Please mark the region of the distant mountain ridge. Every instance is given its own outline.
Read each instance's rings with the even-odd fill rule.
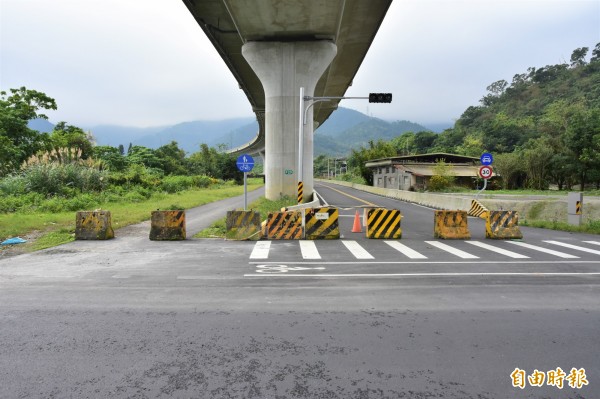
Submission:
[[[121,144],[127,149],[129,143],[155,149],[176,140],[180,148],[190,154],[198,151],[202,142],[213,148],[223,144],[227,148],[239,147],[251,141],[258,134],[258,123],[254,117],[246,117],[214,121],[193,121],[180,123],[175,125],[143,128],[112,125],[103,125],[81,128],[92,133],[98,145],[106,145],[117,147]],[[368,116],[358,111],[340,107],[314,132],[314,155],[326,154],[336,156],[348,155],[351,149],[367,145],[370,140],[389,140],[407,131],[419,132],[429,130],[422,125],[407,121],[390,122]],[[51,132],[54,126],[42,118],[30,122],[29,126],[33,129],[45,132]]]

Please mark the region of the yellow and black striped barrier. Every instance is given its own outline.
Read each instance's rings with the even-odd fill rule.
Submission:
[[[298,202],[299,204],[303,203],[303,183],[304,182],[300,181],[298,183]]]
[[[469,212],[468,210],[468,215],[482,218],[486,218],[489,212],[489,211],[482,203],[475,199],[471,201],[471,206]]]
[[[110,211],[82,211],[76,213],[76,219],[75,240],[105,240],[114,238],[114,231],[112,227],[111,215]]]
[[[384,239],[400,239],[402,234],[401,227],[401,214],[399,210],[391,210],[383,208],[376,208],[367,210],[367,227],[366,232],[367,238]]]
[[[471,235],[468,228],[467,217],[467,212],[458,210],[456,211],[440,210],[436,210],[434,216],[434,238],[451,239],[470,239]]]
[[[339,224],[339,210],[336,208],[331,208],[325,207],[323,208],[315,208],[307,210],[305,216],[305,238],[309,240],[322,239],[340,239]]]
[[[582,215],[582,201],[576,201],[576,215]]]
[[[289,212],[277,212],[269,213],[264,228],[265,230],[263,235],[270,240],[286,240],[301,239],[303,231],[302,224],[302,211],[291,211]]]
[[[255,211],[228,211],[226,218],[226,239],[235,240],[258,240],[262,237],[260,213]]]
[[[518,226],[518,212],[514,211],[490,211],[486,221],[486,238],[497,239],[521,239],[523,236]]]
[[[159,241],[186,240],[185,211],[183,210],[170,210],[162,211],[158,210],[156,211],[152,211],[151,216],[151,228],[149,236],[150,240]]]

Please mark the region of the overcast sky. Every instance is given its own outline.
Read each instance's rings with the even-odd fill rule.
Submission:
[[[253,115],[248,101],[227,68],[182,2],[178,0],[0,0],[0,90],[23,86],[40,91],[56,99],[59,111],[47,112],[52,122],[64,121],[84,128],[100,124],[117,124],[142,127],[172,124],[192,120],[214,120]],[[580,47],[589,47],[588,60],[592,50],[600,40],[600,0],[394,0],[372,46],[347,95],[363,96],[371,92],[393,92],[393,104],[371,104],[358,100],[344,100],[340,105],[388,120],[408,120],[426,125],[432,123],[453,123],[469,105],[477,105],[490,83],[502,79],[510,82],[514,74],[526,72],[528,67],[541,67],[569,61],[572,51]]]

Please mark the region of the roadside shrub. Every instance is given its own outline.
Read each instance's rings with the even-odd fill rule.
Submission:
[[[0,213],[7,213],[19,211],[25,211],[32,210],[38,207],[44,200],[44,195],[37,193],[28,193],[26,194],[10,195],[4,196],[0,196]]]
[[[35,164],[29,165],[22,171],[22,175],[25,191],[41,193],[47,196],[60,195],[71,196],[76,193],[90,191],[98,192],[105,188],[108,174],[104,171],[75,164],[63,164],[51,163],[49,164]]]
[[[430,178],[427,187],[428,191],[442,191],[446,190],[452,186],[454,182],[454,176],[445,176],[435,175]]]
[[[44,212],[51,212],[56,213],[63,212],[87,210],[93,209],[97,207],[99,203],[97,196],[90,194],[81,194],[73,198],[55,197],[50,198],[42,202],[38,209]]]
[[[141,186],[147,188],[154,188],[160,185],[162,174],[159,170],[148,168],[139,164],[132,164],[123,172],[111,173],[109,176],[109,184],[117,186],[131,187],[132,186]]]
[[[10,175],[0,180],[0,192],[5,195],[18,195],[26,193],[25,181],[22,175]]]

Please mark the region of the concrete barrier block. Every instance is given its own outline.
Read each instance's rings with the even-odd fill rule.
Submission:
[[[185,210],[170,210],[162,211],[158,210],[156,211],[152,211],[151,216],[151,228],[149,238],[154,241],[167,241],[186,240]]]
[[[467,211],[456,210],[458,211],[436,210],[434,214],[434,238],[451,239],[470,239],[471,235],[468,228],[467,215]]]
[[[305,237],[307,240],[326,239],[340,239],[339,222],[339,210],[336,208],[324,207],[322,208],[315,208],[306,211],[305,218]]]
[[[518,226],[518,212],[514,211],[489,211],[486,220],[486,238],[495,239],[520,239],[524,237]]]
[[[488,217],[489,211],[482,203],[475,199],[471,201],[471,206],[468,212],[468,215],[471,216],[479,217],[485,219]]]
[[[260,213],[255,211],[228,211],[226,218],[226,239],[233,240],[258,240],[262,237]]]
[[[367,233],[366,231],[367,238],[376,239],[400,239],[402,235],[401,224],[401,215],[400,210],[379,208],[375,208],[367,210]]]
[[[303,229],[302,226],[302,211],[289,211],[287,212],[277,212],[269,213],[267,219],[264,229],[264,235],[267,239],[276,240],[298,240],[302,238]]]
[[[105,240],[114,238],[114,232],[112,225],[111,215],[110,211],[82,211],[76,213],[76,219],[75,240]]]

